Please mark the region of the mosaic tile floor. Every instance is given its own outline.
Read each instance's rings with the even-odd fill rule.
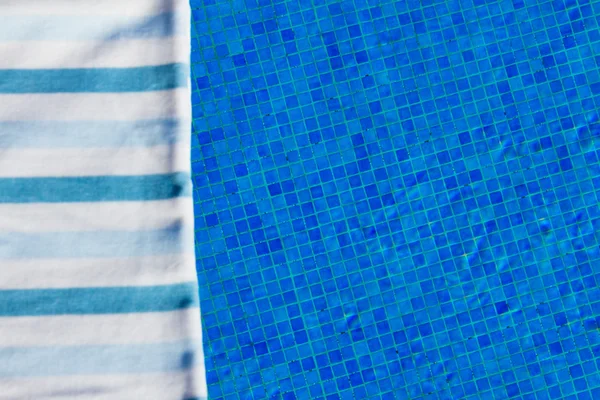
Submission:
[[[264,0],[193,0],[193,165],[195,189],[196,242],[210,399],[600,399],[600,205],[600,0],[534,0],[358,0],[352,1]]]

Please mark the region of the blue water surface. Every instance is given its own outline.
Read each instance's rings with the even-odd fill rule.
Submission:
[[[600,0],[345,0],[192,0],[193,170],[197,253],[209,399],[600,399],[600,163]]]

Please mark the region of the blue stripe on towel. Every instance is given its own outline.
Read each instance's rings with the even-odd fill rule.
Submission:
[[[195,344],[191,340],[171,343],[110,345],[67,346],[37,347],[0,347],[0,377],[31,377],[73,375],[138,373],[167,372],[184,370],[193,367],[198,361],[195,356]]]
[[[74,41],[86,40],[91,41],[106,41],[126,39],[144,39],[169,37],[181,33],[181,17],[176,13],[169,12],[156,15],[139,17],[117,16],[90,16],[86,15],[52,16],[45,16],[37,15],[4,17],[0,26],[0,41],[32,41],[36,40],[47,41],[59,40]]]
[[[177,310],[198,306],[196,282],[156,286],[137,286],[48,289],[0,290],[0,317],[65,315],[138,313],[143,312],[160,312]],[[89,282],[93,285],[93,279]]]
[[[146,147],[177,143],[183,135],[189,135],[190,120],[164,119],[156,119],[154,120],[122,121],[0,121],[0,148],[79,148],[102,147]]]
[[[75,93],[92,92],[97,93],[116,92],[141,92],[173,89],[187,86],[188,68],[185,64],[175,63],[157,66],[148,66],[128,68],[101,68],[79,69],[24,69],[14,70],[8,69],[0,70],[0,93],[11,94],[38,93]]]
[[[189,177],[188,173],[173,173],[169,174],[133,176],[102,176],[80,177],[44,177],[22,178],[0,178],[0,203],[69,202],[126,201],[159,200],[191,195]]]
[[[175,224],[171,227],[163,229],[136,231],[45,232],[41,233],[0,232],[0,259],[15,259],[86,258],[101,258],[147,256],[154,255],[175,254],[192,250],[191,245],[186,247],[182,235],[189,233],[181,224]]]

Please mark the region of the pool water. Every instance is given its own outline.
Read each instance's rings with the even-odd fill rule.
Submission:
[[[600,1],[578,0],[406,0],[338,1],[278,0],[192,0],[193,169],[197,253],[209,399],[600,399],[600,162]]]

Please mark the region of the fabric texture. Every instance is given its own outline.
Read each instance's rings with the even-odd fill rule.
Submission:
[[[189,4],[183,0],[3,0],[0,4],[0,242],[0,399],[104,399],[185,400],[206,398],[198,293],[193,240],[193,212],[190,177]]]

